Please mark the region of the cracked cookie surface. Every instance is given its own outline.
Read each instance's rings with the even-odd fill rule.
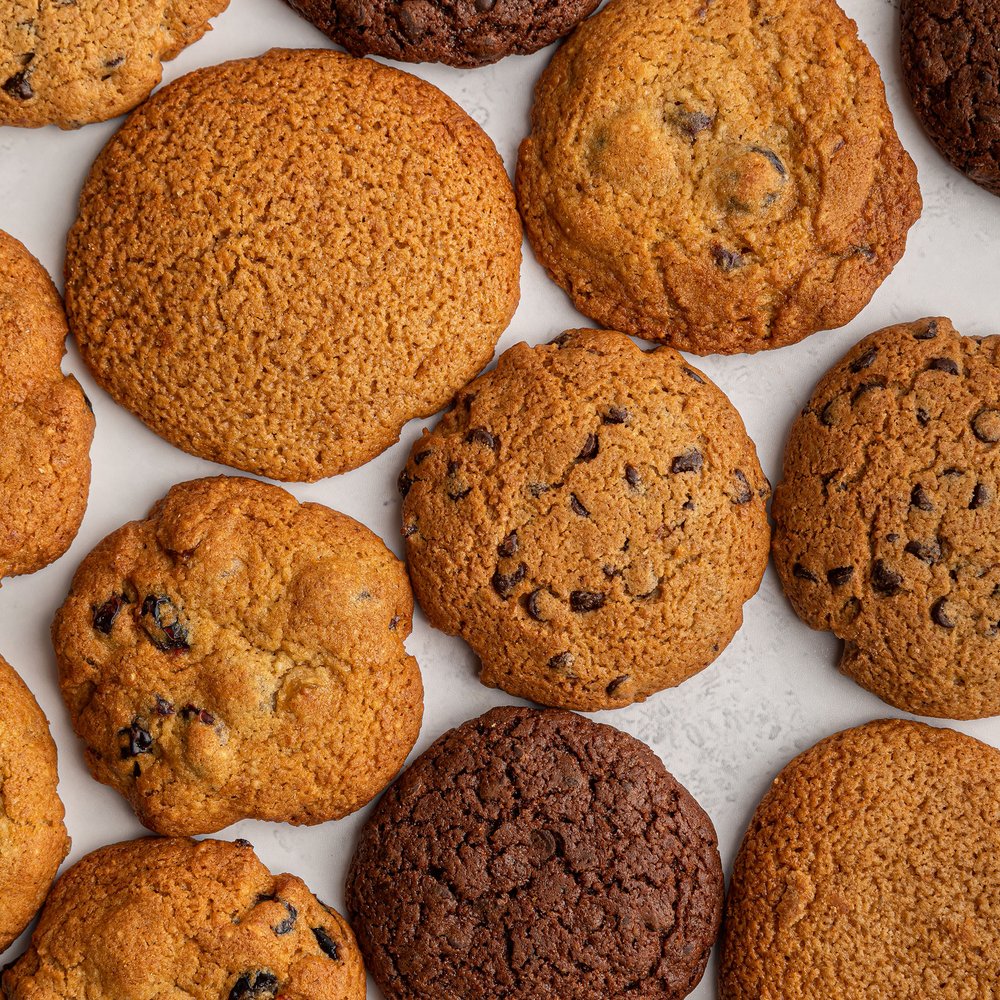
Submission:
[[[368,967],[389,1000],[422,1000],[474,996],[483,1000],[533,1000],[540,997],[583,1000],[623,996],[679,1000],[695,988],[703,973],[721,918],[723,879],[712,821],[647,746],[621,731],[563,711],[500,707],[443,735],[387,791],[363,830],[348,878],[347,907]]]
[[[0,989],[5,1000],[149,1000],[154,997],[203,1000],[364,1000],[365,974],[352,932],[343,917],[316,899],[301,880],[288,874],[271,875],[247,842],[151,838],[104,847],[84,857],[63,875],[50,894],[27,952],[2,975]]]
[[[422,686],[418,666],[402,645],[412,625],[412,596],[403,566],[371,531],[351,519],[318,504],[300,504],[281,488],[248,479],[221,477],[176,485],[144,520],[131,522],[109,536],[84,560],[52,627],[61,689],[93,777],[125,795],[145,825],[162,834],[210,833],[244,817],[311,825],[351,813],[373,798],[396,774],[416,740],[422,716]]]
[[[861,310],[904,251],[906,234],[922,207],[914,165],[898,141],[877,66],[835,0],[614,0],[559,48],[536,88],[531,133],[522,143],[518,164],[518,196],[527,234],[539,261],[584,314],[607,326],[701,354],[747,352],[790,344],[820,329],[843,326]]]
[[[767,561],[769,534],[765,507],[769,488],[739,415],[722,392],[669,347],[645,353],[619,332],[572,330],[544,347],[514,346],[501,357],[497,367],[460,392],[454,409],[415,443],[400,481],[408,566],[418,600],[433,626],[466,639],[482,660],[482,683],[546,704],[586,710],[624,706],[686,679],[712,662],[742,624],[742,605],[756,592]]]
[[[880,996],[909,1000],[972,1000],[989,996],[1000,960],[1000,804],[995,791],[1000,778],[1000,756],[996,749],[956,732],[905,720],[873,722],[827,738],[784,767],[756,811],[737,856],[728,894],[720,982],[720,1000],[813,1000],[818,997],[859,1000]]]
[[[936,318],[890,327],[863,339],[822,379],[793,427],[785,455],[783,481],[776,489],[773,507],[775,564],[786,592],[799,616],[814,628],[832,631],[845,642],[840,669],[890,704],[917,714],[951,718],[973,718],[1000,714],[1000,405],[1000,337],[963,338],[946,318]]]

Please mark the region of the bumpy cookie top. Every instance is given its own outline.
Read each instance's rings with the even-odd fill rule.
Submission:
[[[261,57],[198,70],[164,88],[131,117],[96,161],[84,189],[67,254],[67,303],[71,327],[98,382],[160,435],[194,454],[278,479],[312,480],[358,466],[395,442],[405,420],[435,412],[488,361],[517,304],[521,236],[512,190],[494,146],[475,122],[436,88],[406,73],[330,51],[273,51]]]
[[[969,718],[1000,714],[1000,425],[1000,338],[962,338],[947,319],[937,318],[886,328],[864,339],[822,379],[792,431],[785,455],[784,478],[773,501],[775,564],[796,612],[813,628],[830,629],[845,641],[841,668],[889,703],[915,713],[952,718]]]
[[[229,0],[129,0],[110,4],[99,0],[0,0],[0,124],[33,127],[55,123],[67,129],[112,118],[135,107],[161,80],[161,61],[170,60],[209,29],[208,19],[224,10]]]
[[[184,839],[145,839],[102,848],[84,857],[61,878],[49,897],[27,953],[1,977],[5,1000],[146,1000],[155,997],[180,997],[200,1000],[364,1000],[365,974],[351,930],[339,914],[318,901],[299,878],[288,875],[271,876],[247,842],[195,841]]]
[[[4,951],[22,931],[41,905],[60,864],[68,852],[70,844],[63,821],[64,810],[57,793],[57,771],[56,750],[44,715],[31,693],[12,668],[0,656],[0,860],[0,952]]]
[[[402,645],[412,626],[412,597],[403,566],[371,531],[349,518],[316,504],[299,504],[285,490],[251,480],[221,477],[176,485],[145,520],[131,522],[109,536],[84,560],[52,628],[62,691],[94,777],[126,795],[144,824],[161,833],[210,833],[244,817],[314,824],[347,814],[365,804],[393,778],[417,738],[422,712],[420,669]]]
[[[723,881],[714,829],[707,815],[646,746],[622,732],[566,712],[502,707],[445,734],[390,787],[363,831],[348,877],[348,907],[367,965],[389,1000],[437,1000],[442,997],[585,1000],[624,996],[678,1000],[690,993],[702,976],[720,921]]]
[[[898,141],[876,64],[857,36],[856,27],[833,0],[616,0],[584,24],[556,54],[537,86],[531,133],[521,146],[517,190],[529,238],[539,259],[582,312],[608,326],[700,353],[753,351],[782,346],[820,329],[843,325],[860,311],[903,252],[906,232],[921,210],[915,168]]]
[[[63,375],[60,365],[65,352],[66,322],[58,292],[40,263],[15,239],[0,230],[0,472],[0,577],[33,572],[62,555],[75,537],[86,508],[90,479],[89,451],[95,423],[82,390],[74,377]]]
[[[994,749],[956,732],[907,721],[878,721],[830,737],[796,758],[782,771],[756,811],[737,858],[728,896],[719,1000],[811,1000],[818,997],[859,1000],[875,997],[954,1000],[989,996],[1000,960],[997,915],[1000,911],[1000,754]]]
[[[756,592],[767,561],[769,534],[765,506],[769,488],[740,417],[723,393],[669,348],[644,353],[621,333],[572,330],[545,347],[515,346],[502,356],[496,369],[471,384],[436,428],[415,443],[400,483],[405,494],[403,524],[410,574],[421,605],[434,626],[466,638],[482,660],[482,682],[543,703],[587,710],[625,705],[686,679],[710,663],[741,626],[743,603]]]

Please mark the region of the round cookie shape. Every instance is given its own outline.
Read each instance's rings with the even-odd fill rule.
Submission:
[[[832,631],[844,641],[841,669],[888,703],[916,714],[949,718],[975,718],[1000,714],[1000,680],[996,669],[1000,648],[1000,337],[962,338],[947,319],[936,318],[890,327],[864,338],[822,379],[792,430],[773,506],[775,564],[785,590],[799,616],[813,628]]]
[[[4,428],[0,444],[0,577],[34,572],[63,555],[76,535],[87,506],[91,470],[89,452],[94,430],[94,417],[77,379],[62,373],[60,366],[65,353],[66,321],[59,295],[46,271],[19,241],[0,230],[0,425]]]
[[[1000,752],[960,733],[907,720],[878,721],[831,736],[797,757],[783,769],[757,809],[738,854],[728,893],[719,1000],[805,1000],[818,997],[858,1000],[876,996],[954,1000],[982,996],[986,984],[995,982],[1000,953],[995,914],[1000,910],[1000,807],[995,792],[1000,776]]]
[[[521,237],[512,188],[491,140],[458,106],[430,84],[394,69],[330,51],[273,51],[261,57],[198,70],[163,88],[125,123],[98,158],[86,183],[67,249],[67,311],[84,359],[103,388],[164,438],[195,455],[273,478],[311,481],[359,466],[395,442],[405,421],[437,411],[487,363],[517,304]]]
[[[298,877],[270,874],[247,841],[195,841],[184,838],[149,838],[103,847],[84,857],[63,875],[50,894],[27,952],[3,973],[0,984],[5,1000],[143,1000],[155,996],[181,996],[205,1000],[364,1000],[366,976],[351,929],[339,914],[316,899]]]
[[[441,736],[387,791],[363,830],[348,876],[347,908],[369,971],[389,1000],[427,1000],[447,996],[474,996],[483,1000],[527,1000],[543,996],[579,1000],[624,996],[681,1000],[701,979],[721,918],[723,878],[712,821],[648,747],[623,732],[564,711],[500,707]]]
[[[716,386],[669,347],[645,353],[616,331],[570,330],[545,347],[514,346],[501,357],[497,367],[461,392],[454,409],[415,443],[400,482],[408,565],[415,592],[432,625],[467,640],[482,661],[481,682],[545,704],[588,711],[623,706],[680,683],[712,662],[742,625],[742,606],[757,590],[767,561],[769,537],[765,503],[770,490],[738,412]]]
[[[57,0],[48,4],[39,0],[0,0],[0,125],[36,127],[55,123],[67,129],[116,117],[137,106],[162,79],[162,61],[168,61],[210,29],[209,19],[225,10],[229,0],[128,0],[113,5],[95,0]]]
[[[992,0],[907,0],[903,3],[901,39],[904,76],[918,117],[939,151],[959,170],[994,194],[1000,195],[1000,7]]]
[[[922,208],[914,165],[898,141],[876,64],[836,0],[613,0],[559,48],[537,85],[530,135],[522,142],[517,171],[518,198],[529,240],[539,261],[584,314],[604,325],[700,354],[748,352],[788,345],[818,330],[845,325],[863,308],[904,251],[906,234]]]
[[[0,656],[0,705],[4,706],[0,720],[0,954],[15,940],[38,910],[70,846],[64,823],[64,809],[57,792],[58,777],[56,748],[49,731],[47,719],[28,688],[5,660]]]
[[[413,600],[403,566],[371,531],[349,518],[315,503],[301,504],[280,488],[248,479],[221,477],[175,485],[144,520],[129,523],[102,541],[82,563],[52,629],[62,692],[94,777],[125,795],[146,827],[165,834],[211,833],[243,817],[312,825],[343,816],[363,806],[391,781],[415,742],[423,713],[420,670],[403,646],[412,624]]]

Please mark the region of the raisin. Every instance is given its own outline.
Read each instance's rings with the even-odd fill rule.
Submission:
[[[552,488],[550,484],[540,483],[530,483],[527,488],[529,493],[533,498],[537,498],[548,491]]]
[[[497,552],[500,557],[505,558],[509,558],[518,552],[519,544],[517,530],[510,532],[497,547]]]
[[[416,522],[409,522],[404,524],[401,530],[401,534],[404,539],[412,537],[418,530]]]
[[[413,459],[415,465],[421,465],[433,452],[429,450],[423,450],[414,454]]]
[[[120,748],[120,755],[123,760],[137,757],[142,754],[152,753],[153,738],[147,729],[135,718],[129,726],[120,730],[118,735],[127,737],[127,745]]]
[[[123,605],[128,602],[124,596],[119,594],[112,594],[112,596],[93,612],[93,628],[100,633],[107,635],[111,632],[116,619]]]
[[[401,496],[405,499],[413,486],[414,481],[405,470],[400,473],[397,482],[397,487]]]
[[[570,495],[570,507],[573,512],[579,516],[589,518],[591,513],[589,511],[574,493]]]
[[[704,380],[700,374],[693,370],[687,367],[682,367],[681,371],[690,378],[700,384],[704,384]]]
[[[929,565],[933,565],[940,561],[942,553],[940,544],[936,541],[926,542],[922,542],[914,540],[909,542],[904,548],[905,552],[916,557]]]
[[[517,586],[525,577],[528,568],[521,562],[511,574],[502,574],[498,568],[492,576],[491,584],[495,592],[504,600],[509,598]]]
[[[582,448],[577,457],[576,461],[591,461],[596,457],[599,451],[599,440],[596,434],[590,433],[586,438]]]
[[[629,411],[625,408],[613,406],[601,417],[604,424],[616,425],[625,423],[628,419],[630,415]]]
[[[930,320],[926,327],[913,333],[914,338],[918,340],[928,340],[933,339],[937,336],[938,328],[937,320]]]
[[[279,903],[286,910],[286,916],[276,924],[271,927],[273,933],[277,936],[282,936],[289,933],[293,930],[297,920],[298,912],[296,908],[290,903],[279,896],[273,895],[263,895],[258,896],[257,903],[267,902],[271,901]]]
[[[542,592],[541,587],[532,591],[525,599],[525,608],[530,617],[536,621],[543,622],[547,621],[541,613],[539,605],[539,597]]]
[[[555,670],[566,670],[574,664],[575,658],[571,652],[566,651],[555,655],[549,659],[548,664],[549,668]]]
[[[932,370],[944,372],[948,374],[958,376],[959,370],[957,363],[952,359],[947,357],[933,358],[928,365],[928,370]]]
[[[871,577],[871,583],[873,588],[878,594],[888,597],[894,596],[901,588],[903,579],[902,575],[888,567],[882,560],[877,560],[872,564]]]
[[[724,272],[729,272],[738,269],[744,265],[744,261],[742,255],[736,251],[727,249],[717,244],[712,247],[711,252],[714,261],[717,267]]]
[[[976,510],[990,502],[991,496],[989,489],[983,483],[977,483],[973,490],[972,497],[969,505],[969,509]]]
[[[945,629],[953,629],[956,625],[956,621],[949,615],[947,605],[947,599],[942,597],[933,604],[930,610],[930,615],[934,623]]]
[[[675,474],[681,473],[696,472],[700,470],[703,464],[703,457],[699,450],[692,448],[686,452],[673,458],[671,464],[670,471]]]
[[[470,429],[465,438],[466,443],[477,443],[486,447],[495,452],[499,451],[499,439],[486,429],[481,427]]]
[[[766,158],[783,179],[787,177],[787,170],[783,162],[775,152],[765,147],[757,146],[751,146],[750,151]]]
[[[400,615],[393,615],[390,620],[387,628],[391,631],[395,631],[397,629],[400,619]]]
[[[339,949],[337,943],[324,928],[318,927],[313,927],[312,931],[321,950],[326,956],[335,961],[339,961]]]
[[[851,580],[853,576],[854,570],[853,566],[843,566],[834,568],[828,571],[827,576],[828,583],[832,586],[837,587],[842,586]]]
[[[609,695],[613,695],[615,691],[630,679],[630,675],[621,675],[612,680],[606,687],[606,693]]]
[[[579,613],[592,612],[602,608],[606,600],[606,595],[602,593],[578,590],[570,592],[570,607],[572,611]]]
[[[911,492],[910,505],[924,511],[929,511],[933,510],[933,504],[924,489],[919,484],[914,486]]]
[[[452,501],[457,502],[467,497],[471,493],[472,487],[466,487],[464,488],[460,488],[448,491],[447,495]]]
[[[818,578],[810,571],[799,562],[794,562],[792,569],[793,577],[815,583],[819,582]]]
[[[161,696],[156,694],[155,701],[154,710],[157,715],[163,717],[168,717],[173,715],[175,710],[173,704]]]
[[[878,353],[878,347],[871,347],[853,362],[850,366],[851,373],[857,373],[871,366],[875,359]]]
[[[206,725],[214,725],[215,721],[214,715],[205,709],[201,709],[194,705],[189,703],[181,709],[181,715],[185,720],[189,720],[196,718],[202,723]]]
[[[279,988],[279,982],[275,975],[267,971],[258,971],[243,972],[237,979],[229,994],[229,1000],[276,1000]]]
[[[745,474],[739,469],[734,469],[734,475],[740,487],[739,491],[733,501],[736,505],[745,505],[751,501],[753,494]]]
[[[2,89],[14,99],[24,101],[29,100],[35,96],[35,94],[29,80],[30,70],[26,68],[16,73],[7,79],[2,85]]]
[[[252,850],[253,846],[250,841],[243,838],[238,838],[233,841],[235,845],[245,849],[248,848]]]
[[[702,111],[677,110],[673,116],[674,121],[682,132],[689,140],[694,141],[699,134],[711,127],[714,120],[713,117]]]
[[[141,608],[140,623],[152,643],[159,649],[166,652],[184,652],[190,649],[188,629],[181,623],[178,611],[170,598],[165,596],[149,595],[144,600]]]
[[[624,477],[629,486],[636,489],[641,483],[641,478],[639,472],[631,464],[626,464],[624,468]]]
[[[837,400],[835,399],[826,403],[820,411],[819,416],[820,421],[823,425],[828,427],[833,426],[835,422],[833,412],[833,407]]]

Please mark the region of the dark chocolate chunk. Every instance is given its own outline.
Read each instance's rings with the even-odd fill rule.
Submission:
[[[933,358],[928,365],[928,370],[942,371],[951,375],[958,375],[959,371],[958,364],[952,359],[947,357]]]
[[[121,748],[120,752],[122,760],[136,757],[140,755],[152,752],[153,738],[143,724],[137,718],[132,720],[129,726],[119,730],[119,736],[126,736],[126,745]]]
[[[491,584],[495,592],[504,600],[508,599],[527,573],[527,566],[521,562],[511,574],[502,574],[498,568],[494,573],[491,580]]]
[[[320,927],[311,928],[321,950],[326,956],[335,961],[339,961],[339,950],[338,945],[325,929]]]
[[[930,610],[930,615],[934,623],[945,629],[951,629],[956,626],[956,622],[949,612],[947,599],[943,597],[935,601]]]
[[[616,425],[625,423],[628,419],[630,415],[628,409],[616,406],[611,406],[601,419],[604,424]]]
[[[818,577],[810,571],[799,562],[794,562],[792,569],[793,577],[814,583],[819,583]]]
[[[830,569],[827,573],[827,580],[830,585],[836,587],[842,586],[852,579],[854,572],[853,566],[843,566]]]
[[[123,605],[128,602],[124,596],[119,594],[112,594],[112,596],[99,607],[94,610],[93,617],[93,628],[97,631],[106,635],[110,634],[116,619]]]
[[[903,576],[889,567],[881,560],[876,560],[872,566],[870,579],[873,589],[879,594],[886,597],[894,596],[901,588]]]
[[[579,613],[592,612],[602,608],[606,600],[606,595],[599,592],[595,592],[579,590],[573,590],[570,595],[570,607],[572,611]]]
[[[570,495],[570,507],[573,512],[579,516],[589,518],[590,516],[589,510],[584,506],[575,493]]]
[[[583,446],[577,457],[577,461],[591,461],[596,457],[599,451],[599,440],[597,435],[592,433],[588,435],[584,442]]]
[[[637,469],[630,464],[626,464],[624,468],[624,477],[629,486],[636,489],[641,483],[641,478]]]
[[[9,77],[2,85],[2,89],[13,98],[17,100],[26,101],[31,99],[36,95],[30,83],[30,70],[25,68]]]
[[[517,531],[515,530],[507,534],[502,541],[497,547],[497,553],[502,558],[508,558],[516,554],[519,548],[519,543]]]
[[[163,595],[148,595],[141,606],[140,623],[149,640],[160,650],[166,652],[184,652],[190,649],[188,628],[181,622],[178,610],[170,598]]]
[[[853,362],[850,366],[850,372],[857,373],[871,366],[875,359],[878,353],[878,347],[871,347]]]
[[[701,452],[695,448],[691,448],[686,452],[673,458],[671,464],[670,471],[675,474],[692,472],[696,472],[700,470],[703,464],[703,458]]]

